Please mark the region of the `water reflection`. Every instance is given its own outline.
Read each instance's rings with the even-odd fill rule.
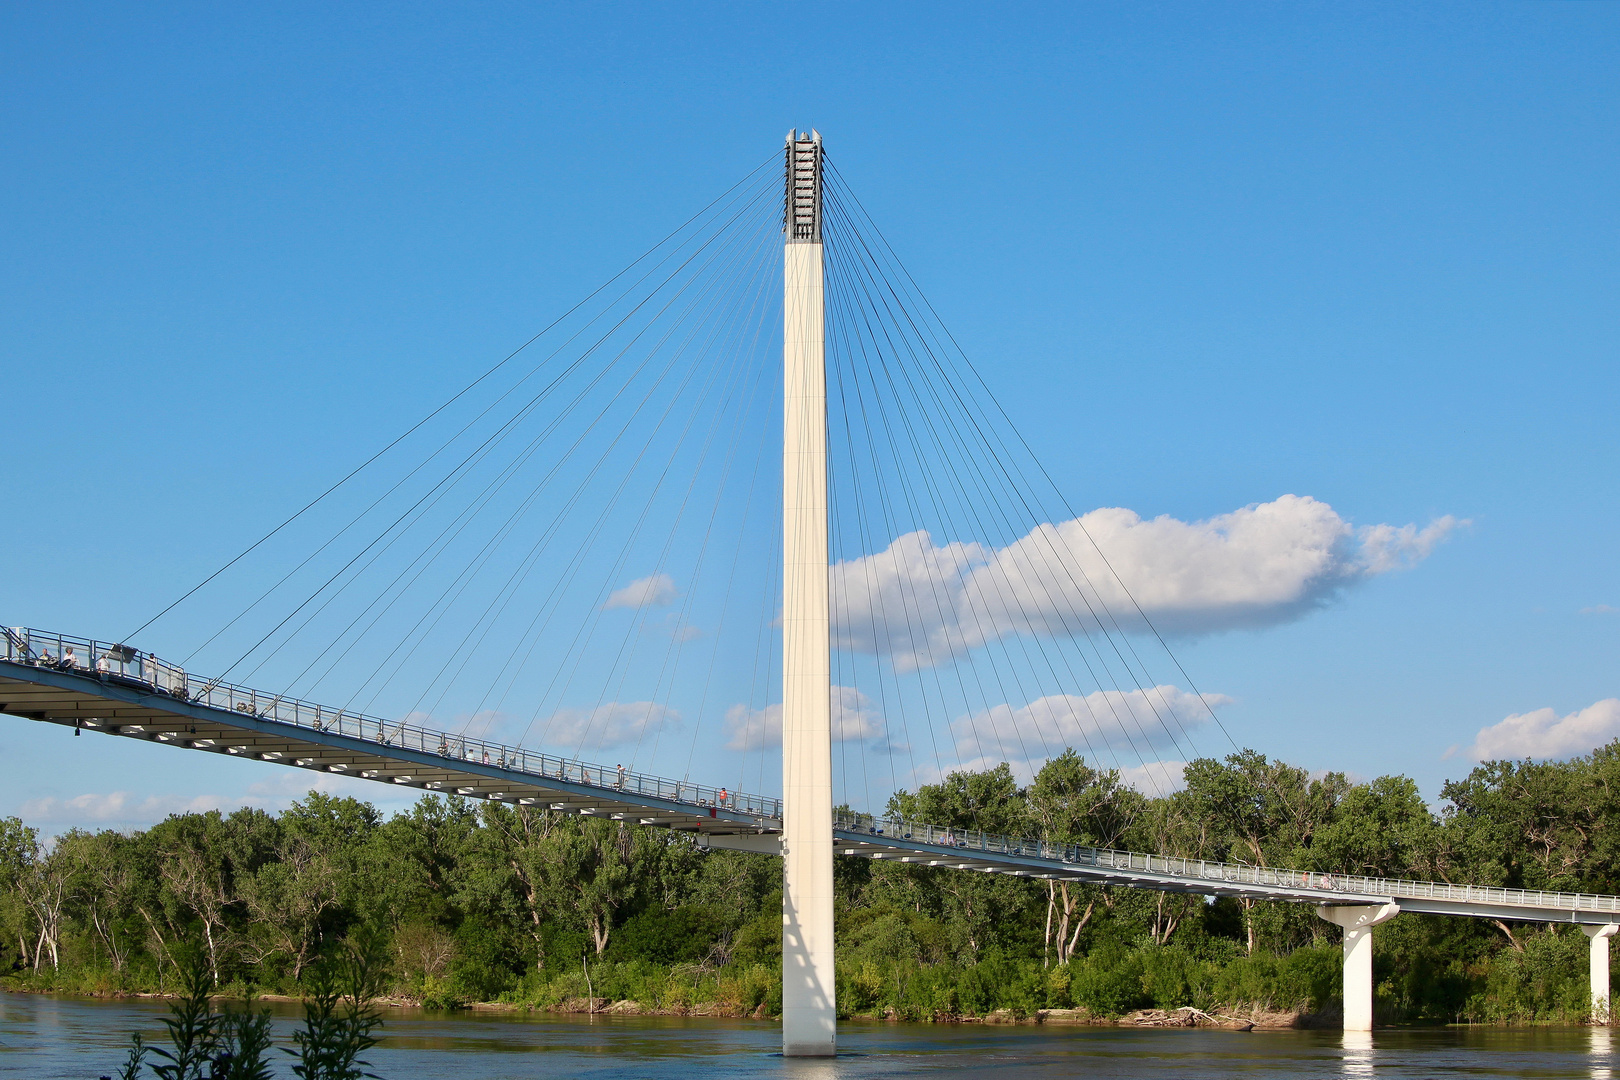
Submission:
[[[1149,1029],[1100,1026],[846,1023],[840,1026],[841,1055],[835,1060],[781,1058],[779,1025],[764,1021],[465,1012],[450,1014],[390,1008],[382,1044],[367,1055],[376,1073],[391,1080],[446,1076],[461,1080],[620,1080],[854,1080],[992,1076],[1000,1080],[1068,1080],[1079,1075],[1133,1080],[1335,1080],[1347,1076],[1399,1080],[1603,1077],[1614,1080],[1611,1031],[1600,1028],[1473,1028],[1381,1029],[1375,1046],[1367,1034],[1289,1030],[1246,1033],[1207,1029]],[[74,1080],[114,1073],[133,1030],[161,1041],[164,1006],[158,1002],[52,998],[0,992],[0,1080]],[[295,1004],[273,1004],[276,1043],[288,1046],[300,1013]],[[291,1080],[289,1063],[277,1062],[275,1077]]]
[[[1369,1032],[1347,1032],[1342,1033],[1343,1059],[1343,1075],[1349,1077],[1373,1075],[1373,1035]]]

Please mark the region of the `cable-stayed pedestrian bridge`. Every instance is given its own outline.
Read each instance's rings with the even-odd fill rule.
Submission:
[[[1113,545],[1142,523],[1124,509],[1077,512],[824,151],[819,133],[790,131],[781,149],[528,340],[125,636],[186,660],[167,664],[141,648],[26,629],[7,630],[0,665],[0,712],[79,729],[393,785],[687,831],[701,844],[783,857],[783,1049],[792,1057],[836,1052],[835,854],[1032,878],[1305,903],[1344,928],[1346,1029],[1371,1029],[1371,928],[1400,910],[1580,924],[1591,934],[1593,1011],[1606,1012],[1608,939],[1620,926],[1620,900],[1246,866],[995,836],[835,811],[835,801],[870,811],[891,791],[997,759],[1034,769],[1070,747],[1101,767],[1142,771],[1203,757],[1193,733],[1206,723],[1237,747],[1153,620],[1231,606],[1209,566],[1137,558],[1129,583],[1086,521],[1115,530]],[[733,766],[739,784],[760,787],[780,745],[781,785],[777,796],[652,775],[673,760],[699,761],[704,781]],[[188,600],[195,615],[189,635],[148,630]],[[529,714],[513,745],[475,734]],[[1260,590],[1297,606],[1305,584],[1290,577]],[[281,694],[224,681],[231,674],[284,686]],[[1075,410],[1072,453],[1092,426]],[[628,765],[585,760],[613,746]],[[448,713],[460,731],[427,726]]]
[[[399,721],[361,715],[184,672],[124,645],[27,628],[7,628],[0,663],[0,712],[93,732],[436,792],[688,831],[706,846],[781,854],[781,799],[546,754]],[[1111,850],[863,815],[834,814],[833,829],[838,854],[950,869],[1106,884],[1147,890],[1343,906],[1399,905],[1400,910],[1459,916],[1604,925],[1620,921],[1620,897],[1385,879]]]

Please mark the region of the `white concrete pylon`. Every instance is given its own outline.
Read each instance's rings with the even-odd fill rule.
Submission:
[[[1589,938],[1589,979],[1591,1006],[1591,1019],[1593,1023],[1608,1025],[1612,1019],[1610,1008],[1610,940],[1620,929],[1620,924],[1611,923],[1599,925],[1583,925],[1582,930]]]
[[[1373,1028],[1373,1001],[1372,928],[1394,917],[1401,909],[1397,903],[1366,905],[1319,905],[1316,911],[1320,917],[1343,928],[1343,1030],[1349,1032],[1370,1032]]]
[[[788,140],[784,271],[783,700],[783,1053],[788,1056],[830,1056],[836,1053],[831,761],[827,458],[823,251],[820,226],[820,137],[794,134]]]

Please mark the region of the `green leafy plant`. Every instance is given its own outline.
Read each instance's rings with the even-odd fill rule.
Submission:
[[[363,1070],[370,1064],[359,1056],[379,1042],[374,1033],[383,1023],[373,1003],[380,992],[385,973],[381,957],[385,956],[378,937],[368,933],[320,957],[309,972],[310,997],[304,1004],[304,1027],[293,1035],[298,1050],[284,1050],[299,1060],[292,1070],[302,1080],[360,1080],[377,1075]]]
[[[187,948],[177,957],[181,996],[170,1005],[171,1016],[163,1020],[170,1036],[172,1051],[153,1047],[150,1053],[165,1060],[168,1064],[153,1064],[152,1069],[161,1080],[202,1080],[220,1046],[220,1030],[223,1017],[211,1010],[212,969],[209,958],[201,949]]]
[[[142,1035],[136,1032],[132,1038],[132,1044],[128,1053],[125,1063],[118,1073],[118,1080],[137,1080],[145,1057],[149,1049],[145,1044]]]
[[[213,1073],[209,1080],[270,1080],[273,1075],[267,1058],[272,1045],[270,1036],[271,1014],[267,1009],[255,1013],[248,1009],[238,1011],[227,1010],[222,1017],[221,1028],[222,1051],[215,1059]]]

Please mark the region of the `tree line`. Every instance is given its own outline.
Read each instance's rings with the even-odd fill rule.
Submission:
[[[175,815],[140,832],[70,830],[46,846],[23,820],[0,818],[0,986],[104,993],[176,989],[185,955],[200,955],[216,988],[301,993],[327,947],[359,933],[384,943],[391,994],[436,1008],[492,999],[533,1006],[630,1000],[650,1009],[710,1008],[766,1016],[780,1008],[780,862],[763,855],[700,849],[683,833],[543,809],[430,795],[386,821],[370,803],[313,791],[278,815],[255,809]],[[1615,893],[1620,875],[1620,740],[1568,762],[1490,761],[1444,787],[1437,812],[1402,775],[1358,783],[1339,773],[1315,774],[1251,751],[1189,763],[1181,790],[1152,797],[1070,751],[1052,759],[1023,787],[1006,764],[893,795],[887,814],[960,829],[1294,869],[1537,889]],[[1080,1006],[1106,1016],[1144,1007],[1330,1009],[1339,987],[1338,931],[1302,904],[1169,894],[844,858],[837,862],[839,1006],[846,1013],[933,1019]],[[1375,935],[1376,1004],[1383,1021],[1578,1019],[1587,1012],[1585,940],[1576,927],[1400,915]]]

